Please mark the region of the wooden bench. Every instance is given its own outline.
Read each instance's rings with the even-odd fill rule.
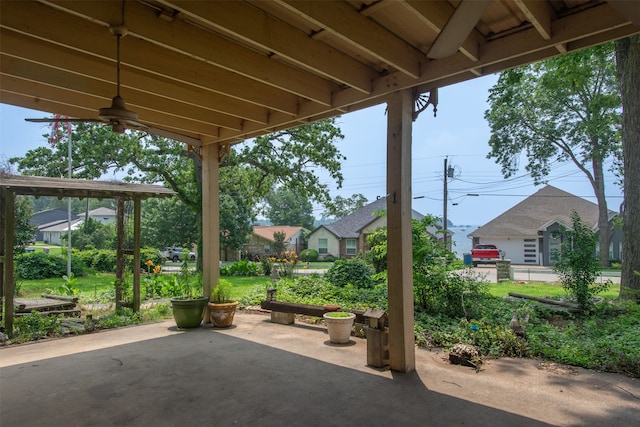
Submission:
[[[271,310],[271,318],[272,322],[284,324],[291,324],[295,323],[295,315],[297,314],[317,317],[321,317],[328,312],[337,311],[341,308],[337,306],[325,306],[305,304],[294,303],[271,300],[266,300],[261,302],[261,309]],[[365,324],[364,311],[356,310],[352,311],[356,316],[355,322]]]

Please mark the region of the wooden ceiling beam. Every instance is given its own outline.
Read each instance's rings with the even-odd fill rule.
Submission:
[[[55,110],[44,110],[77,118],[96,118],[95,113],[98,109],[105,106],[103,99],[82,92],[66,90],[38,82],[30,81],[2,74],[2,79],[6,81],[7,87],[11,87],[11,92],[21,95],[38,99],[41,104],[45,101],[61,105],[61,109]],[[136,111],[140,118],[140,122],[146,125],[151,125],[161,128],[174,129],[180,132],[196,131],[198,134],[219,137],[220,127],[194,120],[136,106]],[[76,108],[80,104],[88,114],[79,116],[70,113],[66,106]]]
[[[138,37],[158,46],[224,69],[304,98],[330,106],[332,92],[338,87],[314,74],[291,67],[282,62],[270,58],[266,55],[246,48],[226,38],[221,37],[210,31],[206,31],[179,18],[168,21],[159,18],[154,10],[136,2],[127,2],[125,10],[125,25],[132,37]],[[106,24],[114,23],[113,13],[119,14],[122,8],[120,2],[107,2],[114,10],[105,12],[103,7],[95,7],[96,2],[68,1],[55,1],[56,6],[89,20]],[[116,23],[120,21],[118,16]]]
[[[424,23],[437,34],[440,33],[454,13],[456,9],[448,2],[437,1],[407,0],[402,3],[415,14]],[[475,28],[464,41],[459,50],[472,61],[479,61],[479,45],[484,42],[484,38]]]
[[[516,5],[538,32],[543,39],[548,40],[552,38],[552,30],[551,23],[555,16],[554,11],[548,3],[544,2],[529,0],[513,0]],[[559,44],[555,46],[559,53],[566,53],[567,49],[565,44]]]
[[[355,9],[344,2],[332,1],[311,1],[277,0],[279,4],[337,37],[364,51],[368,54],[413,78],[420,77],[421,63],[426,61],[425,55],[395,35],[365,16],[359,13]]]
[[[74,87],[69,87],[69,74],[61,70],[7,56],[0,52],[0,72],[6,76],[11,76],[38,82],[64,90],[80,91],[85,94],[104,93],[112,88],[112,84],[78,75],[74,79]],[[238,118],[204,109],[199,107],[156,95],[143,92],[133,88],[128,88],[125,99],[129,109],[136,111],[146,105],[152,105],[154,111],[165,112],[174,116],[186,118],[212,125],[237,130],[242,130],[243,120]],[[108,107],[111,103],[112,96],[107,98],[101,97],[103,107]],[[98,118],[96,109],[90,118]]]
[[[371,91],[371,81],[378,75],[365,65],[326,44],[316,40],[295,28],[266,14],[260,10],[244,2],[198,2],[178,0],[160,0],[163,5],[179,11],[179,13],[199,22],[222,33],[264,50],[270,51],[279,57],[283,58],[309,71],[367,93]]]
[[[558,19],[554,24],[554,37],[550,40],[543,40],[534,27],[522,32],[486,43],[483,47],[483,54],[478,62],[471,61],[461,53],[443,59],[431,61],[419,79],[412,79],[399,71],[377,79],[374,83],[372,98],[378,98],[381,102],[388,93],[407,88],[422,85],[430,85],[436,81],[447,81],[450,85],[457,80],[464,81],[472,77],[468,74],[483,67],[485,74],[506,68],[503,64],[513,67],[554,56],[557,52],[555,45],[562,43],[577,43],[581,31],[589,34],[600,35],[605,40],[613,30],[617,35],[637,33],[637,30],[611,11],[606,5],[601,5],[584,14],[573,15]],[[361,104],[366,100],[361,93],[352,89],[345,89],[335,94],[333,108],[352,111],[351,106]],[[325,113],[311,103],[302,103],[298,119],[304,119]],[[232,131],[222,130],[221,135],[222,140],[235,138],[237,134]],[[273,125],[277,127],[281,119],[274,116]],[[254,126],[246,126],[243,132],[251,132]],[[602,20],[593,17],[602,15]],[[291,118],[290,123],[296,121]]]
[[[164,76],[177,82],[186,83],[264,107],[296,115],[300,98],[294,95],[226,70],[151,44],[129,35],[121,40],[121,63],[154,75]],[[115,39],[105,28],[38,3],[2,2],[3,12],[0,16],[0,26],[39,39],[44,43],[56,44],[91,55],[113,61],[115,78],[115,68],[116,46]],[[74,32],[67,31],[68,28],[75,28]]]
[[[109,100],[115,93],[115,88],[113,80],[114,68],[113,63],[94,56],[81,55],[57,45],[41,43],[36,40],[9,30],[0,29],[0,37],[2,49],[2,54],[34,64],[38,64],[42,57],[51,58],[47,62],[46,67],[72,74],[67,80],[68,84],[75,83],[75,76],[81,76],[109,83],[108,91],[102,87],[103,92],[92,92],[96,95],[102,95]],[[205,108],[213,113],[228,115],[244,120],[266,123],[268,118],[268,109],[239,101],[239,100],[188,85],[180,85],[157,76],[151,76],[139,70],[126,67],[121,70],[122,90],[127,91],[132,88],[151,95],[159,96],[195,107]],[[88,75],[79,73],[80,70],[92,70]],[[24,67],[25,78],[29,78],[28,74],[30,70]]]
[[[28,95],[20,94],[3,90],[0,90],[0,102],[11,105],[42,111],[66,111],[66,113],[59,113],[65,116],[72,117],[83,117],[90,113],[91,110],[80,107],[65,104],[55,101],[33,97]],[[199,141],[201,136],[188,131],[173,129],[165,125],[165,130],[171,133],[171,138],[178,141],[193,145],[200,145],[194,141]],[[41,125],[45,125],[42,123],[34,123],[33,126]],[[162,132],[158,132],[158,136],[164,136]],[[208,137],[212,139],[217,139],[217,137]]]

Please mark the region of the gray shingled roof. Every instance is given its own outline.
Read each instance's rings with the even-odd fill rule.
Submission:
[[[548,185],[468,235],[472,237],[510,237],[537,236],[539,231],[543,230],[554,222],[558,222],[567,226],[571,226],[571,217],[573,210],[578,213],[582,221],[596,229],[598,221],[598,205],[588,201],[572,194]],[[617,213],[609,210],[609,219]]]
[[[358,238],[362,230],[377,219],[379,217],[373,215],[374,212],[386,210],[386,197],[378,199],[371,203],[332,223],[321,226],[325,228],[339,238]],[[412,219],[423,219],[423,215],[412,209]]]

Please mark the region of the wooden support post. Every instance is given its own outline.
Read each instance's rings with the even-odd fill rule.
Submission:
[[[388,99],[387,158],[387,197],[388,289],[389,337],[389,363],[392,370],[403,372],[415,370],[414,307],[412,268],[411,158],[413,101],[411,90],[404,90],[391,94]]]
[[[202,146],[202,216],[203,248],[202,252],[203,256],[203,291],[205,296],[209,297],[213,287],[217,285],[219,278],[220,248],[219,223],[219,152],[217,144],[207,144]],[[210,322],[208,307],[205,311],[205,324]]]
[[[2,224],[4,229],[3,272],[4,298],[4,310],[3,317],[5,332],[9,337],[13,337],[14,305],[15,284],[14,273],[14,253],[15,219],[15,196],[12,192],[2,189],[3,196],[2,196],[4,208],[4,224]]]
[[[125,229],[124,224],[124,200],[120,197],[116,199],[117,205],[117,226],[116,233],[117,231],[116,262],[116,278],[115,299],[116,309],[120,308],[123,297],[122,291],[123,287],[125,273],[124,246]]]
[[[141,297],[140,288],[140,255],[141,229],[140,231],[141,223],[141,200],[137,196],[134,200],[134,223],[133,230],[134,234],[133,243],[133,282],[133,309],[135,313],[140,310]]]

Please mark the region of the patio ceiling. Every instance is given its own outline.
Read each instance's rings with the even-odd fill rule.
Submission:
[[[77,118],[98,119],[98,109],[109,106],[116,92],[116,39],[108,28],[124,23],[129,33],[121,39],[121,94],[141,122],[159,132],[194,145],[217,143],[225,145],[263,134],[382,103],[391,92],[414,87],[416,96],[437,87],[448,85],[640,32],[640,9],[637,2],[572,0],[535,1],[523,0],[434,1],[392,0],[368,1],[174,1],[170,0],[84,1],[0,1],[0,102]]]

